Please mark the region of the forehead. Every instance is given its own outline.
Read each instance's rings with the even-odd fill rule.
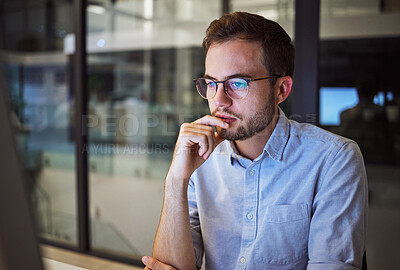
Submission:
[[[208,75],[220,79],[227,77],[233,74],[247,74],[251,76],[266,75],[266,70],[263,61],[263,50],[260,42],[249,41],[240,39],[236,39],[229,41],[211,45],[207,53],[205,63],[206,75]]]

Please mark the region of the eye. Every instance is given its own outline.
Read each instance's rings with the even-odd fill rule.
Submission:
[[[235,90],[239,90],[246,89],[248,85],[248,83],[243,79],[239,79],[236,78],[228,80],[228,84],[230,89]]]
[[[206,80],[206,83],[207,87],[215,87],[216,85],[216,83],[214,81],[210,80]]]

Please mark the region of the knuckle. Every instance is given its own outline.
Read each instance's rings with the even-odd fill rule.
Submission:
[[[212,127],[207,125],[203,125],[202,128],[203,130],[208,131],[208,132],[213,130],[213,128]]]
[[[150,258],[147,264],[147,267],[150,269],[154,269],[154,267],[156,264],[157,260],[156,260],[152,258]]]
[[[156,270],[161,269],[161,264],[157,261],[155,261],[152,267],[153,270]]]
[[[187,123],[183,123],[182,125],[181,123],[180,130],[183,131],[186,129],[187,129],[187,128],[189,124]]]
[[[200,137],[203,143],[208,145],[208,136],[205,134],[201,134]]]

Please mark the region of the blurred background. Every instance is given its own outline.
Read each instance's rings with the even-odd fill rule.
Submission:
[[[87,1],[85,25],[77,25],[72,0],[1,0],[0,5],[0,72],[4,74],[7,96],[12,109],[10,113],[24,167],[29,177],[27,181],[36,216],[38,233],[43,243],[139,265],[140,256],[150,254],[163,200],[163,183],[172,155],[180,124],[196,119],[208,113],[207,103],[196,92],[192,80],[204,74],[204,55],[201,45],[207,25],[227,11],[247,11],[257,13],[280,23],[296,43],[295,31],[296,5],[295,0],[97,0]],[[300,102],[296,96],[289,99],[282,107],[289,118],[311,123],[354,140],[360,145],[366,163],[369,185],[369,219],[367,257],[369,269],[400,269],[400,117],[400,88],[399,84],[400,42],[400,2],[396,0],[321,0],[319,4],[319,33],[317,50],[312,51],[318,61],[317,70],[309,70],[317,75],[317,86],[305,93],[299,90],[302,98],[315,100],[309,114],[299,115],[292,105]],[[81,29],[86,37],[86,49],[83,53],[86,63],[84,78],[86,87],[81,91],[75,91],[76,80],[82,80],[74,75],[77,33],[75,29]],[[85,198],[87,205],[79,199],[80,181],[85,181],[88,189]],[[78,173],[78,166],[83,153],[86,166]],[[84,149],[77,148],[77,144],[82,145],[82,138],[77,130],[85,133]],[[84,102],[85,111],[76,110],[77,102]],[[82,228],[80,220],[86,218],[89,222]],[[87,233],[86,241],[78,236]],[[82,209],[87,212],[87,217],[82,217]]]

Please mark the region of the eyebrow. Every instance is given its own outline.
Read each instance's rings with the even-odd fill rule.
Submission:
[[[225,80],[227,80],[233,78],[250,78],[254,77],[244,73],[237,73],[235,74],[230,75],[226,77],[225,76]],[[203,78],[209,79],[217,81],[217,79],[207,74],[205,74]]]

